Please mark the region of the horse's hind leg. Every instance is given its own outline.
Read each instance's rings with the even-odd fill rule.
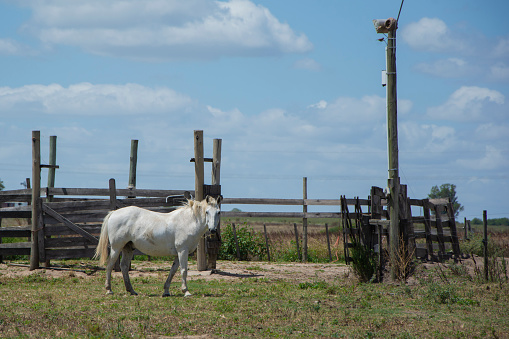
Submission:
[[[111,289],[111,273],[114,266],[120,254],[120,250],[115,250],[111,248],[106,270],[106,278],[105,287],[107,292],[105,293],[109,294],[113,294],[112,290]]]
[[[133,250],[132,245],[133,244],[129,243],[124,246],[124,247],[122,251],[122,257],[121,261],[120,266],[122,273],[126,290],[126,291],[131,293],[131,295],[138,295],[134,290],[130,281],[129,274],[129,269],[130,265],[133,255]]]
[[[179,264],[179,260],[178,256],[177,256],[174,261],[170,271],[167,279],[164,285],[164,292],[162,296],[165,297],[166,297],[170,296],[169,289],[171,282],[178,268]]]

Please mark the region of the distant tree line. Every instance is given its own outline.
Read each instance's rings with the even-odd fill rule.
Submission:
[[[509,218],[505,217],[504,218],[500,218],[490,219],[487,220],[487,224],[490,226],[509,226]],[[475,218],[471,220],[471,223],[475,225],[482,225],[484,221],[478,218]]]

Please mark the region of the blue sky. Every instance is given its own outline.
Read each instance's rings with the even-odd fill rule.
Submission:
[[[97,1],[0,1],[0,178],[8,190],[22,188],[20,183],[31,174],[31,130],[42,131],[42,161],[47,163],[49,136],[57,134],[57,187],[107,187],[109,178],[117,178],[117,188],[128,184],[130,139],[139,139],[137,186],[141,188],[193,189],[193,130],[204,129],[206,156],[211,156],[213,138],[223,138],[221,180],[224,197],[298,198],[302,196],[302,177],[307,177],[309,198],[367,197],[371,186],[386,187],[387,171],[385,88],[381,86],[381,72],[385,67],[385,42],[379,42],[371,19],[397,17],[401,1],[307,1],[303,0],[253,1],[242,0],[222,1],[195,0],[185,1]],[[433,185],[456,184],[458,199],[465,208],[459,219],[480,217],[486,208],[489,218],[509,217],[507,193],[509,189],[509,30],[505,18],[509,10],[508,1],[406,1],[403,6],[397,36],[398,104],[400,167],[401,182],[408,185],[410,197],[425,198]],[[251,211],[259,207],[240,207]]]

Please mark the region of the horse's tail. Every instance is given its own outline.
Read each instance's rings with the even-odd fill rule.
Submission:
[[[108,214],[104,219],[101,230],[101,232],[98,244],[93,259],[100,259],[99,263],[103,266],[106,262],[108,257],[108,245],[109,241],[108,232],[108,221],[113,211],[112,211],[108,213]]]

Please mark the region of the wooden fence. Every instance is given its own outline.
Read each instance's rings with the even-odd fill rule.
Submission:
[[[47,197],[38,199],[40,205],[39,226],[37,230],[37,239],[39,247],[39,261],[44,262],[49,260],[91,257],[95,250],[102,220],[108,212],[120,207],[134,205],[162,212],[167,212],[172,210],[183,201],[184,190],[148,190],[132,188],[116,190],[114,180],[111,180],[109,189],[75,188],[45,188],[40,192]],[[257,212],[223,211],[222,218],[249,218],[253,217],[274,218],[299,218],[303,220],[303,260],[306,261],[307,245],[307,230],[304,226],[310,218],[328,218],[341,220],[346,262],[350,261],[350,249],[355,237],[374,250],[382,258],[384,239],[388,238],[389,214],[387,210],[387,198],[381,188],[373,187],[367,199],[348,199],[342,195],[339,199],[270,199],[248,198],[223,198],[222,205],[241,205],[302,206],[302,212]],[[417,258],[429,260],[441,260],[451,257],[460,257],[458,239],[452,206],[447,200],[411,199],[406,196],[406,186],[402,185],[400,216],[401,233],[409,247]],[[0,255],[30,255],[31,241],[0,245]],[[0,209],[0,218],[31,218],[32,207],[27,205]],[[31,201],[31,190],[0,191],[0,202],[10,201],[23,202]],[[31,237],[31,227],[0,227],[0,237]],[[307,206],[331,206],[331,212],[309,212]],[[422,207],[423,215],[412,216],[412,206]],[[168,200],[167,196],[179,196]]]
[[[459,246],[459,242],[452,203],[447,199],[411,199],[407,197],[407,185],[400,185],[400,233],[409,252],[417,258],[432,261],[441,261],[448,258],[458,259],[461,255]],[[379,262],[382,262],[384,238],[387,245],[389,234],[388,230],[390,223],[389,217],[390,213],[387,209],[387,196],[381,188],[372,187],[371,194],[368,200],[341,198],[341,209],[346,261],[350,262],[349,250],[355,242],[359,242],[370,248],[379,255]],[[412,206],[422,208],[423,215],[416,216],[412,215]],[[351,210],[356,210],[352,214]]]
[[[168,212],[173,210],[184,201],[185,190],[116,189],[112,178],[109,189],[63,188],[46,188],[41,191],[48,197],[52,196],[51,202],[45,201],[49,198],[41,198],[37,199],[39,207],[35,210],[39,211],[38,220],[37,237],[31,237],[31,227],[0,227],[0,238],[11,237],[25,237],[38,242],[38,253],[40,262],[45,262],[56,259],[66,259],[92,257],[94,253],[103,219],[109,211],[126,206],[138,206],[160,212]],[[0,243],[0,255],[31,255],[32,241],[11,243]],[[32,218],[32,206],[26,205],[0,209],[0,220],[6,218]],[[0,192],[0,201],[27,201],[29,190]]]

